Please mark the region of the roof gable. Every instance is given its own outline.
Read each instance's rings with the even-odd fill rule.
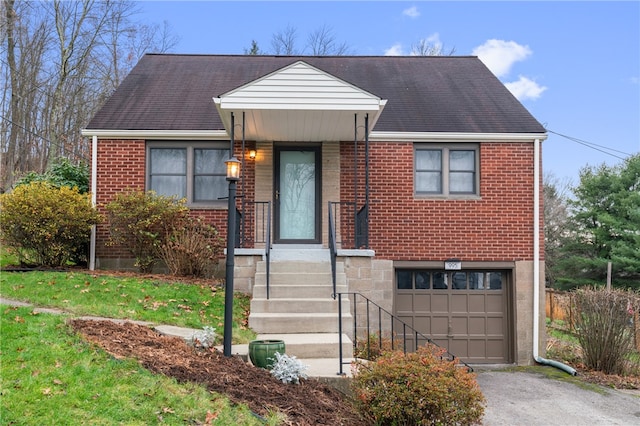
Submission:
[[[298,61],[294,63],[219,96],[216,101],[222,109],[236,110],[249,109],[291,109],[316,110],[346,110],[359,112],[370,111],[378,111],[382,99],[370,93],[346,82],[303,61]]]

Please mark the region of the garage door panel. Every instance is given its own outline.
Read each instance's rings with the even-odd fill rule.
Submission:
[[[469,335],[486,335],[487,331],[486,318],[482,317],[472,318],[469,321]]]
[[[419,331],[423,334],[427,335],[432,334],[431,325],[431,317],[427,316],[415,316],[414,319],[414,328]]]
[[[449,300],[448,294],[442,292],[442,290],[437,290],[432,293],[431,300],[431,312],[436,313],[444,313],[442,312],[449,313]]]
[[[490,293],[486,295],[486,312],[491,313],[495,313],[499,312],[502,313],[504,309],[504,298],[502,292],[495,294]]]
[[[432,325],[431,333],[435,335],[444,335],[448,334],[449,327],[448,326],[449,321],[448,316],[433,316],[431,320],[431,327]]]
[[[467,313],[468,311],[468,299],[467,294],[455,292],[455,293],[451,295],[451,312],[458,313],[462,312]]]
[[[475,358],[485,358],[487,354],[486,347],[486,342],[484,339],[480,340],[470,340],[468,344],[469,349],[469,353]]]
[[[469,318],[467,317],[454,316],[451,320],[452,331],[453,335],[458,335],[462,334],[465,335],[469,334],[469,329],[468,324]]]
[[[486,312],[486,306],[485,302],[486,298],[484,294],[469,294],[468,299],[468,311],[472,313],[482,313]]]
[[[468,339],[454,339],[450,341],[449,348],[449,352],[460,358],[466,358],[469,356]]]
[[[406,312],[412,313],[414,310],[413,303],[413,299],[414,299],[412,294],[400,293],[396,293],[396,311],[398,314]]]
[[[504,319],[501,317],[488,317],[487,320],[487,328],[486,335],[504,335],[505,330],[504,329]]]
[[[413,306],[414,312],[431,312],[431,298],[432,298],[430,294],[415,294],[414,299]]]
[[[500,359],[504,358],[504,353],[505,349],[504,340],[500,339],[493,340],[489,339],[486,341],[487,355],[486,353],[487,358],[496,359]]]

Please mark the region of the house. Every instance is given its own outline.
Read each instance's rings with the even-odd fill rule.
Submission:
[[[267,336],[337,334],[337,308],[347,317],[342,333],[353,340],[365,321],[363,308],[354,313],[353,294],[337,304],[332,293],[359,293],[396,317],[469,363],[531,364],[544,349],[544,307],[538,302],[545,289],[541,203],[541,143],[547,136],[544,128],[476,57],[312,57],[152,54],[144,56],[82,133],[92,139],[92,190],[97,206],[104,206],[117,192],[132,188],[185,197],[193,213],[216,225],[226,237],[228,187],[224,162],[230,151],[242,163],[236,202],[238,218],[234,275],[235,289],[253,294],[250,326]],[[125,251],[105,245],[109,228],[104,224],[97,227],[92,262],[97,268],[127,268],[132,264]],[[393,322],[380,319],[380,330],[388,330]]]

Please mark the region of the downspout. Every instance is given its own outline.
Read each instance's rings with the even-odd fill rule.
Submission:
[[[540,141],[537,137],[534,141],[534,201],[533,236],[534,240],[533,247],[534,252],[533,255],[533,357],[536,362],[540,364],[553,366],[566,372],[574,376],[577,375],[577,371],[573,368],[561,362],[544,358],[539,355],[538,346],[539,348],[539,333],[540,281],[540,182]]]
[[[97,204],[97,162],[98,142],[98,138],[95,134],[92,138],[91,174],[91,202],[93,207],[95,208]],[[96,247],[96,234],[97,230],[96,225],[92,225],[90,237],[89,270],[95,270],[95,260],[96,255],[95,251]]]

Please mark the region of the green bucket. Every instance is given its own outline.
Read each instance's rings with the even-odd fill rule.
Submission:
[[[283,340],[254,340],[249,343],[249,357],[254,366],[270,370],[275,362],[275,353],[277,352],[281,354],[285,354],[285,344]]]

